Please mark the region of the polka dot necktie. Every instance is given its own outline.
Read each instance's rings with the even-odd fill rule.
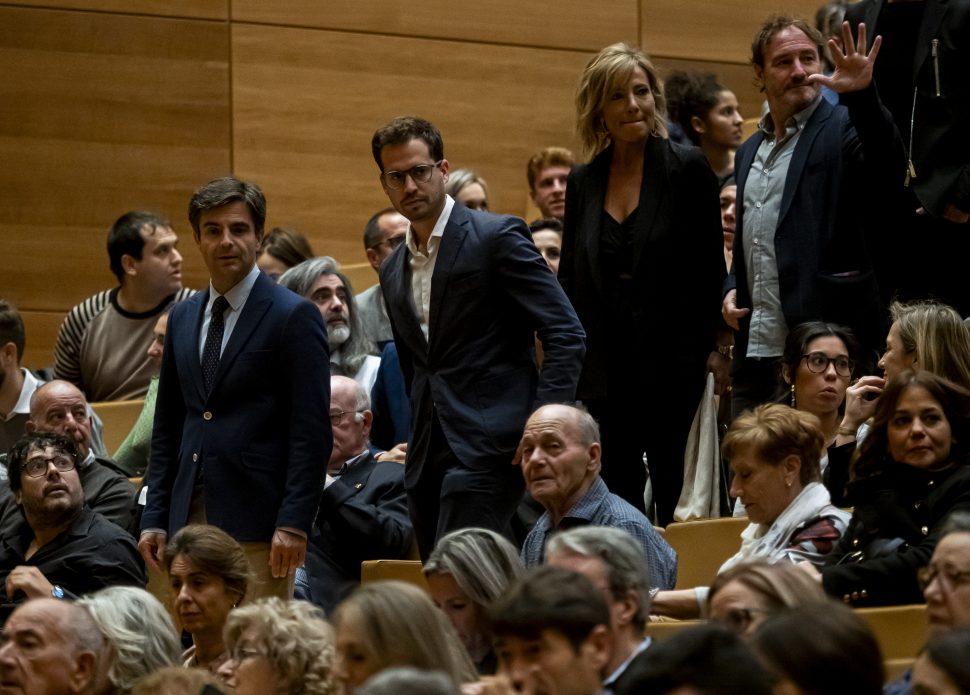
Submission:
[[[214,299],[206,340],[204,345],[201,364],[206,394],[210,393],[215,377],[219,362],[225,325],[224,320],[224,312],[229,307],[229,303],[222,295]]]

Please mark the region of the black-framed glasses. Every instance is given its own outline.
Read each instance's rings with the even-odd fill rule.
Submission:
[[[758,614],[766,614],[770,611],[758,608],[733,608],[722,617],[715,620],[723,625],[729,630],[739,635],[744,634],[750,627]]]
[[[24,472],[30,477],[35,478],[45,476],[51,463],[55,469],[59,472],[66,472],[75,469],[75,462],[74,458],[65,454],[61,454],[50,457],[38,456],[28,458],[23,467]]]
[[[819,352],[812,352],[802,356],[810,372],[815,373],[821,373],[825,372],[830,364],[834,365],[837,375],[844,377],[851,377],[854,367],[854,361],[845,356],[840,356],[833,358],[828,357],[825,353]]]
[[[368,250],[379,248],[381,246],[386,245],[390,251],[393,251],[403,244],[406,238],[406,234],[400,234],[380,241],[369,247]]]
[[[945,591],[951,591],[955,588],[970,583],[970,571],[963,571],[957,570],[951,567],[938,567],[933,565],[929,565],[918,570],[917,575],[918,582],[921,590],[924,592],[934,579],[938,579]]]
[[[349,414],[359,414],[365,412],[362,410],[358,410],[354,411],[343,411],[331,413],[329,415],[330,421],[332,426],[338,426],[342,425],[344,421],[344,417]]]
[[[441,165],[443,160],[439,160],[432,164],[420,164],[403,171],[387,171],[382,174],[382,179],[387,186],[394,190],[399,190],[403,188],[407,177],[410,177],[416,184],[428,182],[435,168]]]

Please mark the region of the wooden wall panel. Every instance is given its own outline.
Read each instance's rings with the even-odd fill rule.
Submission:
[[[821,0],[721,0],[717,2],[684,2],[680,0],[640,0],[641,44],[651,56],[740,63],[747,63],[750,58],[750,44],[761,22],[771,13],[793,13],[812,21],[817,7],[822,4]]]
[[[90,10],[90,11],[153,15],[171,17],[217,19],[224,20],[228,18],[228,0],[20,0],[16,4],[21,6],[40,7],[56,9]]]
[[[25,310],[64,311],[91,293],[113,284],[104,247],[107,229],[120,214],[132,209],[153,209],[171,218],[185,245],[192,245],[184,210],[193,189],[210,178],[230,171],[228,32],[227,24],[93,13],[0,7],[0,104],[0,190],[4,191],[0,212],[0,236],[3,240],[0,269],[5,294]],[[186,283],[197,286],[205,278],[198,256],[186,248]]]
[[[456,2],[452,0],[427,0],[417,3],[402,3],[395,0],[368,0],[364,2],[322,2],[318,0],[291,0],[287,2],[267,2],[263,0],[233,0],[232,19],[238,21],[430,38],[537,47],[595,50],[617,41],[635,41],[637,37],[637,0],[557,0],[553,2],[523,2],[519,0],[492,0],[482,3]]]
[[[370,150],[370,139],[375,129],[396,115],[415,114],[432,120],[443,132],[446,157],[453,167],[472,167],[489,181],[493,210],[524,215],[527,195],[525,164],[534,151],[553,144],[573,146],[573,92],[588,53],[484,45],[263,26],[233,25],[234,162],[238,175],[258,181],[267,193],[269,225],[293,226],[308,236],[316,250],[349,264],[364,261],[360,235],[365,221],[376,210],[387,205]]]
[[[43,312],[26,310],[20,312],[25,325],[26,345],[21,365],[30,369],[44,369],[52,366],[57,335],[65,314],[61,312]]]

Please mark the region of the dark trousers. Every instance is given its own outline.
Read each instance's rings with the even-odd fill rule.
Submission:
[[[732,391],[731,398],[732,420],[746,411],[752,410],[759,405],[774,401],[781,391],[781,381],[778,358],[750,358],[744,357],[740,366],[732,375]]]
[[[433,410],[428,454],[415,481],[408,480],[408,507],[421,558],[426,560],[438,539],[449,532],[468,527],[488,528],[512,539],[510,522],[524,494],[524,481],[520,468],[512,464],[513,456],[510,452],[507,460],[497,461],[493,466],[480,469],[467,467],[455,456],[442,432],[437,413]]]

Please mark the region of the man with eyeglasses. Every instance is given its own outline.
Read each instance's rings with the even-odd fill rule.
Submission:
[[[134,539],[119,527],[85,506],[77,465],[79,455],[75,443],[67,437],[53,433],[35,433],[20,439],[10,450],[6,463],[10,485],[24,520],[18,533],[3,537],[0,543],[0,577],[7,602],[46,597],[69,598],[114,585],[145,586],[147,579]]]
[[[392,207],[387,207],[374,214],[364,226],[363,241],[368,262],[378,275],[382,265],[395,249],[404,242],[409,221]],[[361,323],[365,334],[376,346],[378,355],[389,342],[393,341],[393,335],[379,283],[359,293],[356,297]]]
[[[321,606],[329,615],[338,602],[360,583],[361,561],[376,559],[404,559],[410,554],[413,536],[404,487],[404,468],[400,463],[376,460],[367,443],[372,420],[367,393],[359,383],[345,376],[332,376],[331,381],[330,425],[333,433],[333,448],[327,469],[325,487],[308,550],[304,577],[298,576],[297,596]]]
[[[509,522],[524,493],[522,478],[510,463],[525,421],[537,404],[573,400],[585,350],[585,335],[573,308],[532,242],[526,224],[520,219],[470,210],[444,193],[449,170],[440,133],[433,124],[419,118],[402,116],[381,127],[372,137],[372,153],[379,167],[382,187],[395,209],[410,221],[405,241],[381,267],[381,284],[413,413],[405,475],[409,507],[422,558],[426,558],[440,535],[472,525],[510,534]],[[535,362],[534,335],[541,341],[545,356],[540,374]]]

